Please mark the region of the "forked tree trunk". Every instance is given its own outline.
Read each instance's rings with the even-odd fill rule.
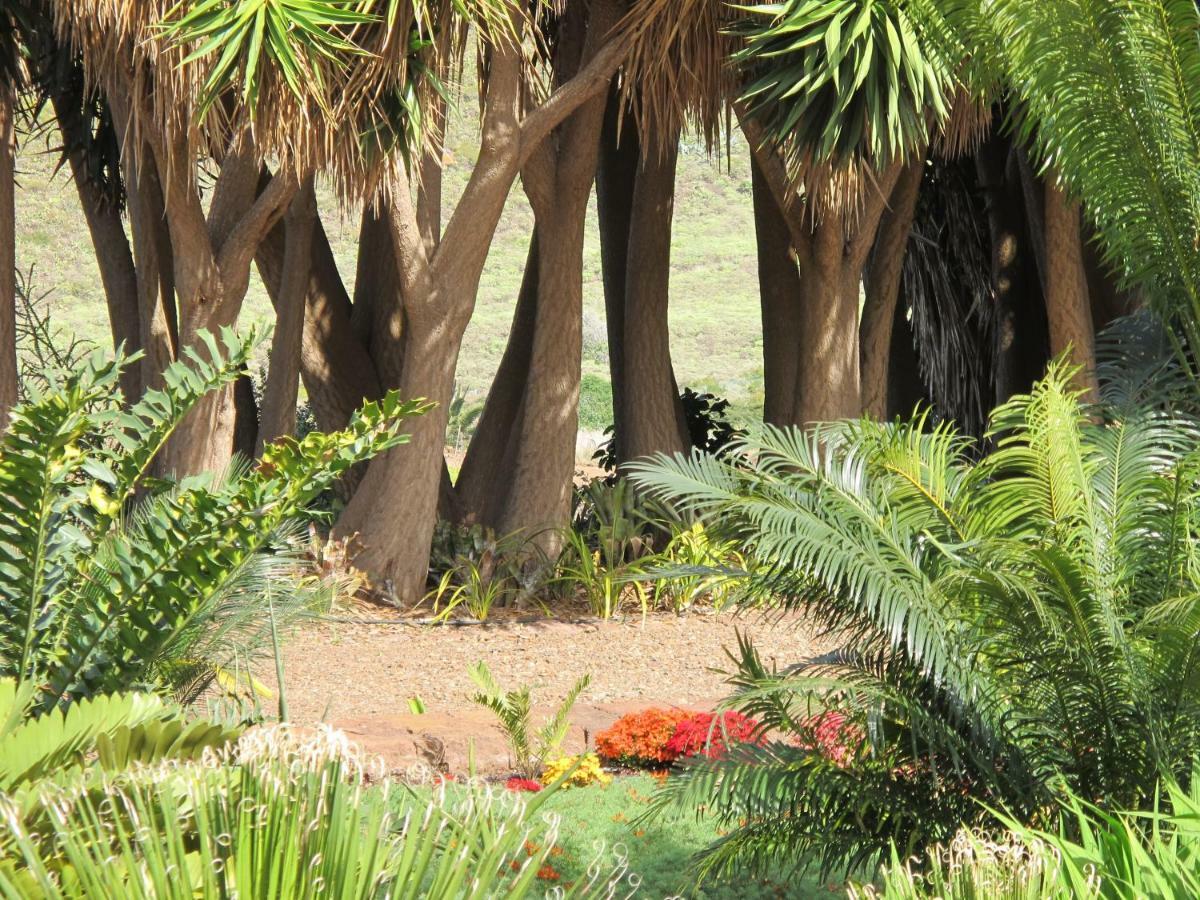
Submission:
[[[15,97],[11,85],[0,82],[0,431],[7,428],[10,413],[18,398],[18,373],[16,356],[15,213]]]
[[[925,158],[923,150],[914,154],[903,170],[889,199],[888,208],[882,217],[869,264],[864,278],[865,298],[860,329],[861,381],[863,413],[877,419],[887,418],[888,412],[889,356],[904,259],[925,167]]]
[[[626,395],[625,354],[624,346],[627,270],[633,201],[640,156],[637,130],[630,114],[621,122],[621,97],[619,88],[615,85],[610,89],[600,140],[600,150],[596,178],[597,206],[613,407],[613,449],[618,460],[626,459],[625,444],[628,431]]]
[[[831,213],[815,228],[810,251],[801,256],[800,279],[802,290],[800,331],[806,338],[799,354],[792,420],[801,425],[858,416],[861,411],[858,335],[858,310],[862,268],[847,262],[844,252],[843,225],[839,214]]]
[[[114,349],[123,346],[126,355],[142,350],[137,275],[132,252],[119,209],[92,180],[84,150],[87,134],[78,109],[56,90],[51,97],[77,194],[87,223],[105,294]],[[142,393],[142,375],[139,365],[130,365],[122,373],[120,382],[126,402],[135,403]]]
[[[557,552],[560,543],[556,529],[568,523],[575,457],[582,348],[582,255],[587,192],[580,196],[577,190],[561,189],[553,213],[539,215],[538,298],[528,377],[514,431],[506,501],[498,523],[501,533],[520,531],[535,540],[549,555]]]
[[[800,307],[801,291],[799,273],[789,237],[788,226],[756,160],[751,158],[751,169],[763,338],[764,384],[764,422],[781,427],[797,424],[793,419],[798,361],[804,345],[801,329]]]
[[[435,251],[430,252],[421,233],[406,175],[394,189],[390,225],[404,301],[404,363],[400,389],[407,398],[424,397],[439,405],[409,424],[410,443],[373,459],[366,476],[338,522],[337,533],[359,532],[364,548],[358,562],[400,602],[412,603],[422,596],[438,505],[447,415],[462,336],[472,314],[487,251],[514,179],[530,156],[566,117],[593,97],[602,96],[624,53],[625,39],[608,35],[618,13],[613,3],[592,2],[586,63],[576,76],[519,119],[523,66],[520,48],[501,40],[491,50],[479,156],[469,181]]]
[[[293,200],[284,218],[286,236],[282,278],[276,310],[276,323],[272,339],[267,380],[260,412],[254,455],[261,456],[264,446],[282,437],[294,434],[301,362],[306,296],[310,278],[316,203],[312,182],[310,178]]]
[[[660,452],[671,454],[685,451],[689,438],[684,430],[670,354],[668,310],[671,237],[679,134],[668,135],[660,147],[645,147],[636,181],[629,234],[623,341],[626,414],[622,417],[628,429],[622,462]]]
[[[511,480],[500,524],[502,533],[523,532],[552,558],[561,549],[561,529],[570,522],[577,436],[582,349],[583,246],[587,208],[598,162],[600,135],[607,98],[600,92],[578,107],[530,158],[523,172],[523,182],[538,224],[538,296],[528,375],[511,446]],[[576,72],[584,31],[582,7],[576,6],[565,16],[560,31],[559,77]]]
[[[152,150],[145,141],[131,152],[128,141],[121,155],[121,168],[126,190],[126,205],[132,239],[138,317],[139,345],[144,355],[140,367],[140,387],[142,391],[161,388],[163,370],[174,361],[178,352],[178,328],[172,272],[173,260],[167,233],[163,192]],[[120,136],[129,134],[131,126],[128,99],[117,94],[109,99],[115,126]],[[162,460],[155,463],[155,471],[162,475]]]
[[[497,473],[511,471],[515,445],[514,432],[519,430],[521,406],[529,374],[537,316],[539,273],[538,232],[535,225],[531,239],[508,342],[462,464],[456,486],[456,502],[460,518],[465,523],[497,528],[508,493],[506,479],[497,477]]]
[[[1085,399],[1094,402],[1099,397],[1095,353],[1095,336],[1084,263],[1081,233],[1082,218],[1079,203],[1067,197],[1053,177],[1046,177],[1044,197],[1046,276],[1046,306],[1051,354],[1056,357],[1066,353],[1071,364],[1080,368],[1074,378],[1075,387],[1084,392]]]
[[[311,267],[307,289],[301,348],[301,376],[318,425],[324,431],[338,430],[345,426],[353,412],[367,400],[380,398],[382,390],[370,352],[353,331],[351,302],[339,273],[324,229],[318,216],[312,227]],[[260,245],[256,258],[259,271],[271,299],[277,310],[280,303],[286,250],[286,226],[280,222]]]
[[[760,171],[786,224],[800,273],[799,331],[805,341],[798,358],[791,421],[800,425],[858,416],[862,408],[859,343],[859,292],[865,267],[886,206],[905,164],[897,158],[874,175],[850,208],[832,207],[816,219],[800,197],[778,150],[767,140],[761,126],[740,107],[736,111]]]

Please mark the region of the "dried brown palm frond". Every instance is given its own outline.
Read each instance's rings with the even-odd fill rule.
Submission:
[[[693,126],[705,141],[710,152],[719,147],[738,86],[738,76],[729,59],[740,40],[729,32],[737,10],[723,0],[639,0],[621,25],[631,33],[631,50],[623,69],[622,88],[644,142],[652,144],[663,135],[673,135],[685,125]]]
[[[940,156],[951,159],[973,153],[992,128],[992,98],[970,90],[960,83],[950,100],[948,116],[940,122],[931,146]]]
[[[261,50],[253,61],[246,52],[228,72],[202,32],[171,28],[188,12],[173,0],[74,0],[56,5],[56,27],[61,37],[81,54],[89,80],[110,95],[129,99],[133,127],[140,135],[148,127],[171,147],[170,159],[220,158],[235,137],[249,126],[256,155],[296,174],[324,171],[347,199],[373,192],[397,157],[415,152],[428,135],[425,118],[435,95],[443,89],[437,74],[450,70],[445,61],[462,55],[469,21],[483,40],[511,40],[524,15],[508,0],[362,0],[347,9],[357,18],[326,30],[330,52],[298,52],[290,59],[292,71]]]

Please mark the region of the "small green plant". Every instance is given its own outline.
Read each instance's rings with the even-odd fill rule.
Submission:
[[[891,861],[882,871],[879,885],[849,885],[848,893],[851,900],[983,900],[1040,900],[1052,897],[1090,898],[1099,895],[1095,882],[1082,892],[1071,892],[1063,882],[1061,859],[1042,841],[1027,842],[1012,832],[992,836],[963,829],[948,845],[933,848],[928,861],[915,859],[903,860],[893,848]]]
[[[467,393],[456,385],[453,396],[448,408],[447,441],[456,450],[461,450],[472,435],[484,410],[484,401],[477,399],[469,401]]]
[[[445,621],[460,607],[464,607],[475,621],[486,621],[494,606],[519,605],[526,598],[534,595],[544,579],[547,567],[540,549],[521,532],[498,536],[492,530],[477,526],[458,526],[444,521],[438,523],[432,547],[430,573],[433,584],[424,599],[431,602],[436,617]]]
[[[523,777],[532,779],[538,777],[547,758],[557,752],[566,736],[569,723],[568,716],[578,698],[590,683],[590,675],[585,675],[579,679],[567,694],[552,717],[534,732],[531,720],[532,702],[532,688],[527,685],[511,691],[503,691],[487,665],[482,660],[468,670],[479,691],[471,697],[472,701],[489,709],[498,717],[500,730],[505,734],[513,758],[514,770]]]
[[[643,616],[649,611],[650,593],[645,577],[655,557],[643,556],[628,562],[622,561],[619,553],[610,556],[603,547],[594,550],[584,535],[576,530],[568,528],[563,531],[563,550],[558,562],[554,583],[570,594],[581,590],[592,614],[603,619],[609,619],[616,615],[630,599],[640,608]]]
[[[205,749],[221,748],[237,737],[240,729],[202,720],[187,720],[180,707],[150,693],[111,694],[75,701],[63,707],[38,714],[31,709],[35,694],[34,686],[6,678],[0,680],[0,794],[16,795],[47,779],[64,780],[82,773],[84,764],[107,771],[121,771],[134,762],[147,763],[163,759],[183,760],[197,758]]]
[[[665,601],[677,614],[705,600],[718,610],[729,602],[746,562],[733,540],[713,538],[701,521],[696,521],[690,527],[682,528],[675,533],[659,559],[657,598],[661,603]]]

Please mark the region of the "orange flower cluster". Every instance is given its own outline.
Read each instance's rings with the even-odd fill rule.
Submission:
[[[596,749],[600,755],[623,765],[655,768],[670,764],[677,756],[666,747],[673,736],[679,722],[690,717],[690,712],[677,709],[650,708],[623,716],[610,727],[596,735]]]

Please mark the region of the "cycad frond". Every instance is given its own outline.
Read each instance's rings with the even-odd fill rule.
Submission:
[[[1191,0],[1074,0],[1068,3],[1047,3],[1040,0],[998,0],[975,6],[966,28],[983,28],[975,33],[982,46],[991,46],[1004,76],[1029,113],[1020,119],[1021,137],[1035,142],[1042,158],[1084,202],[1087,213],[1096,223],[1108,263],[1132,285],[1140,287],[1162,317],[1183,327],[1194,359],[1200,348],[1200,255],[1195,247],[1200,221],[1200,46],[1195,39],[1200,13]]]
[[[146,498],[130,511],[126,506],[148,465],[176,426],[201,397],[238,377],[256,339],[239,339],[227,330],[219,341],[203,334],[208,357],[197,353],[165,370],[164,386],[128,411],[122,410],[116,385],[124,361],[95,357],[30,403],[18,407],[0,449],[0,674],[38,684],[40,706],[140,685],[167,687],[160,679],[186,647],[216,652],[223,641],[247,638],[265,622],[266,608],[246,589],[292,565],[285,553],[264,560],[291,521],[353,464],[401,442],[400,421],[426,408],[419,402],[401,402],[394,394],[364,407],[341,433],[308,435],[303,441],[285,440],[269,446],[257,468],[221,483],[184,486]],[[228,660],[209,658],[209,669]],[[285,613],[295,604],[280,602]]]
[[[987,818],[975,799],[1028,820],[1051,814],[1061,787],[1133,807],[1151,803],[1157,778],[1189,779],[1200,728],[1200,600],[1200,450],[1195,450],[1198,421],[1173,408],[1086,407],[1070,386],[1070,370],[1055,364],[1044,382],[998,411],[992,425],[997,448],[977,463],[974,449],[947,427],[930,428],[922,416],[909,423],[852,422],[805,432],[764,430],[745,439],[733,458],[660,460],[630,467],[638,487],[699,511],[707,529],[736,537],[746,557],[746,593],[757,602],[801,608],[846,643],[844,650],[779,671],[767,668],[745,641],[739,651],[731,706],[758,716],[767,727],[798,738],[799,747],[779,745],[688,768],[662,802],[702,802],[732,829],[703,864],[721,873],[738,861],[768,868],[808,851],[826,867],[882,858],[893,840],[906,850]],[[828,759],[811,740],[805,717],[826,708],[846,718],[861,744],[852,761]]]

